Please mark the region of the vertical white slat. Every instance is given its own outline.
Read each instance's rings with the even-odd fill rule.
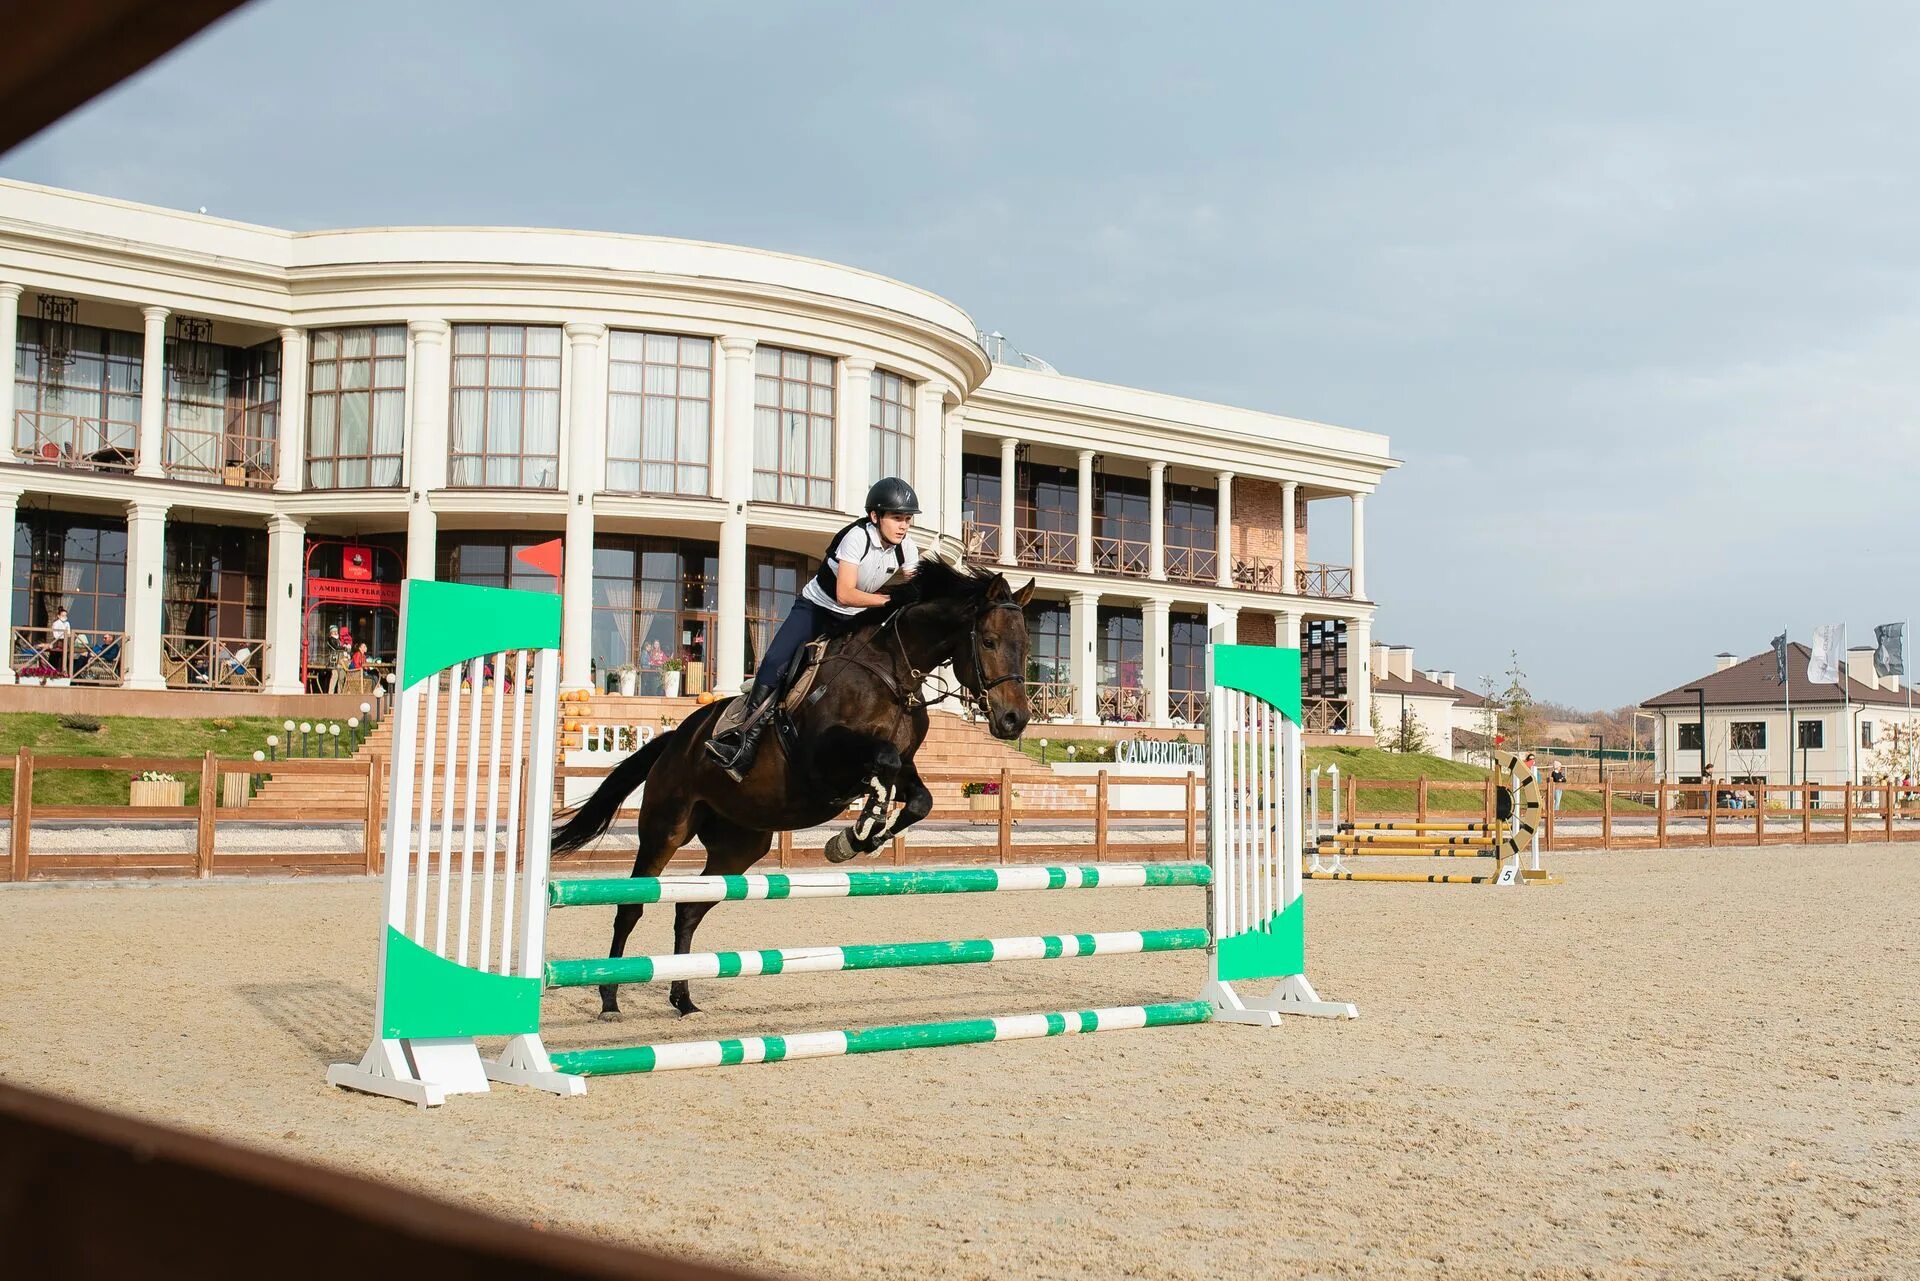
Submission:
[[[467,962],[469,927],[473,914],[473,867],[478,789],[479,744],[484,690],[484,659],[476,657],[466,665],[471,693],[469,718],[464,806],[462,820],[461,892],[460,897],[456,960],[464,967]]]
[[[1257,857],[1249,869],[1247,903],[1250,929],[1264,924],[1266,898],[1263,886],[1266,870],[1271,864],[1274,835],[1272,824],[1274,812],[1273,799],[1269,785],[1273,744],[1272,707],[1262,699],[1256,698],[1254,702],[1258,727],[1257,770],[1255,776],[1259,807]]]
[[[1211,656],[1209,660],[1210,702],[1206,787],[1207,791],[1209,863],[1213,874],[1209,889],[1209,925],[1216,943],[1225,934],[1220,881],[1227,875],[1230,864],[1227,852],[1225,787],[1226,727],[1227,714],[1225,689],[1211,683]]]
[[[1247,864],[1244,870],[1242,899],[1244,916],[1242,928],[1251,928],[1258,924],[1257,883],[1260,869],[1264,863],[1267,840],[1267,799],[1264,793],[1266,738],[1266,704],[1257,696],[1249,695],[1249,759],[1248,786],[1251,826]]]
[[[552,824],[554,765],[557,743],[558,697],[558,652],[543,648],[535,656],[533,720],[530,733],[525,810],[525,871],[521,901],[522,916],[521,977],[543,977],[548,866]]]
[[[516,861],[520,848],[522,760],[523,739],[527,702],[527,650],[515,651],[513,730],[509,763],[508,808],[505,848],[503,858],[503,889],[501,905],[501,928],[500,973],[516,975],[519,971],[513,953],[516,912],[515,887]]]
[[[1283,865],[1278,903],[1282,909],[1289,907],[1302,894],[1304,851],[1302,847],[1305,834],[1299,815],[1302,789],[1302,731],[1298,723],[1288,722],[1283,729],[1286,745],[1286,758],[1283,763],[1283,775],[1288,787],[1287,795],[1288,813],[1282,817],[1290,840]]]
[[[444,781],[438,857],[438,917],[435,927],[434,951],[444,958],[447,954],[449,902],[452,873],[452,855],[455,790],[458,773],[459,754],[460,690],[463,667],[456,665],[448,670],[448,708],[442,777]]]
[[[492,684],[491,739],[489,756],[487,801],[484,840],[480,934],[477,956],[477,968],[487,972],[492,965],[491,945],[496,866],[496,846],[504,701],[503,691],[507,680],[504,652],[493,656],[494,679]]]
[[[1241,930],[1238,896],[1241,866],[1245,856],[1246,823],[1243,784],[1244,747],[1243,720],[1245,713],[1245,698],[1238,690],[1228,690],[1230,748],[1227,753],[1229,768],[1227,783],[1231,809],[1229,823],[1230,854],[1231,870],[1226,879],[1228,884],[1225,909],[1225,928],[1229,934],[1237,934]]]
[[[395,730],[390,774],[391,784],[385,831],[386,870],[386,920],[388,925],[405,933],[408,925],[408,898],[412,837],[413,805],[417,746],[412,737],[419,725],[422,692],[417,685],[401,692],[394,714]],[[369,781],[370,788],[379,786],[376,778]]]
[[[410,938],[423,947],[426,943],[426,910],[431,874],[432,809],[439,698],[441,676],[437,672],[427,681],[424,748],[421,754],[418,865],[416,870],[414,928]]]

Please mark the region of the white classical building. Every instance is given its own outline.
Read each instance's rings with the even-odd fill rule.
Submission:
[[[289,232],[15,182],[0,182],[0,348],[15,352],[15,377],[0,381],[0,421],[12,424],[13,449],[0,468],[0,502],[12,515],[3,681],[298,693],[331,678],[338,628],[374,674],[391,658],[398,581],[409,574],[545,590],[564,587],[564,676],[569,688],[605,688],[619,670],[680,657],[686,692],[738,690],[805,575],[878,475],[904,474],[922,495],[921,540],[1035,578],[1033,678],[1041,712],[1063,719],[1173,725],[1197,713],[1207,617],[1236,620],[1242,642],[1301,644],[1317,727],[1367,732],[1350,692],[1368,687],[1365,497],[1395,464],[1383,436],[1063,376],[1024,358],[996,361],[962,309],[921,289],[843,266],[742,247],[576,231],[438,227]],[[1316,563],[1310,538],[1320,512],[1350,527],[1350,564]],[[558,537],[565,548],[560,583],[520,555]]]
[[[1403,724],[1408,727],[1404,738],[1425,743],[1427,752],[1447,759],[1455,756],[1458,732],[1475,737],[1486,736],[1494,704],[1482,695],[1458,686],[1454,671],[1439,669],[1421,670],[1415,667],[1413,646],[1374,643],[1370,663],[1372,695],[1371,724],[1379,726],[1383,747],[1401,741]]]

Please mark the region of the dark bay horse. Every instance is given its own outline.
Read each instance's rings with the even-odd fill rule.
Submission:
[[[815,683],[785,734],[779,725],[765,737],[751,771],[736,784],[702,750],[726,701],[705,706],[613,768],[608,777],[553,835],[555,854],[580,848],[607,831],[623,801],[644,782],[633,876],[658,876],[679,849],[697,835],[706,851],[705,874],[740,874],[767,854],[775,833],[829,822],[858,799],[865,803],[853,826],[833,836],[826,853],[833,862],[872,852],[932,811],[932,797],[914,767],[914,756],[928,731],[927,675],[949,665],[965,696],[985,707],[987,728],[999,739],[1016,739],[1031,715],[1024,682],[1029,643],[1024,610],[1034,584],[1015,592],[1000,574],[968,573],[929,556],[888,605],[857,616],[850,631],[831,642]],[[674,953],[686,954],[709,903],[675,904]],[[617,907],[609,955],[620,957],[643,909],[637,904]],[[670,1004],[683,1015],[697,1012],[684,980],[671,983]],[[602,1019],[619,1017],[617,986],[602,986]]]

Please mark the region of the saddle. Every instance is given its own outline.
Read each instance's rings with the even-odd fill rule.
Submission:
[[[802,646],[782,678],[775,695],[777,724],[789,724],[815,683],[828,643],[827,638],[819,638]],[[745,719],[749,701],[743,694],[729,700],[722,710],[713,730],[713,736],[718,737],[738,727]]]

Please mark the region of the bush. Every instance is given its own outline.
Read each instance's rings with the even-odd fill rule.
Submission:
[[[100,718],[91,715],[71,714],[60,714],[57,718],[57,724],[63,729],[84,733],[98,733],[104,726]]]

